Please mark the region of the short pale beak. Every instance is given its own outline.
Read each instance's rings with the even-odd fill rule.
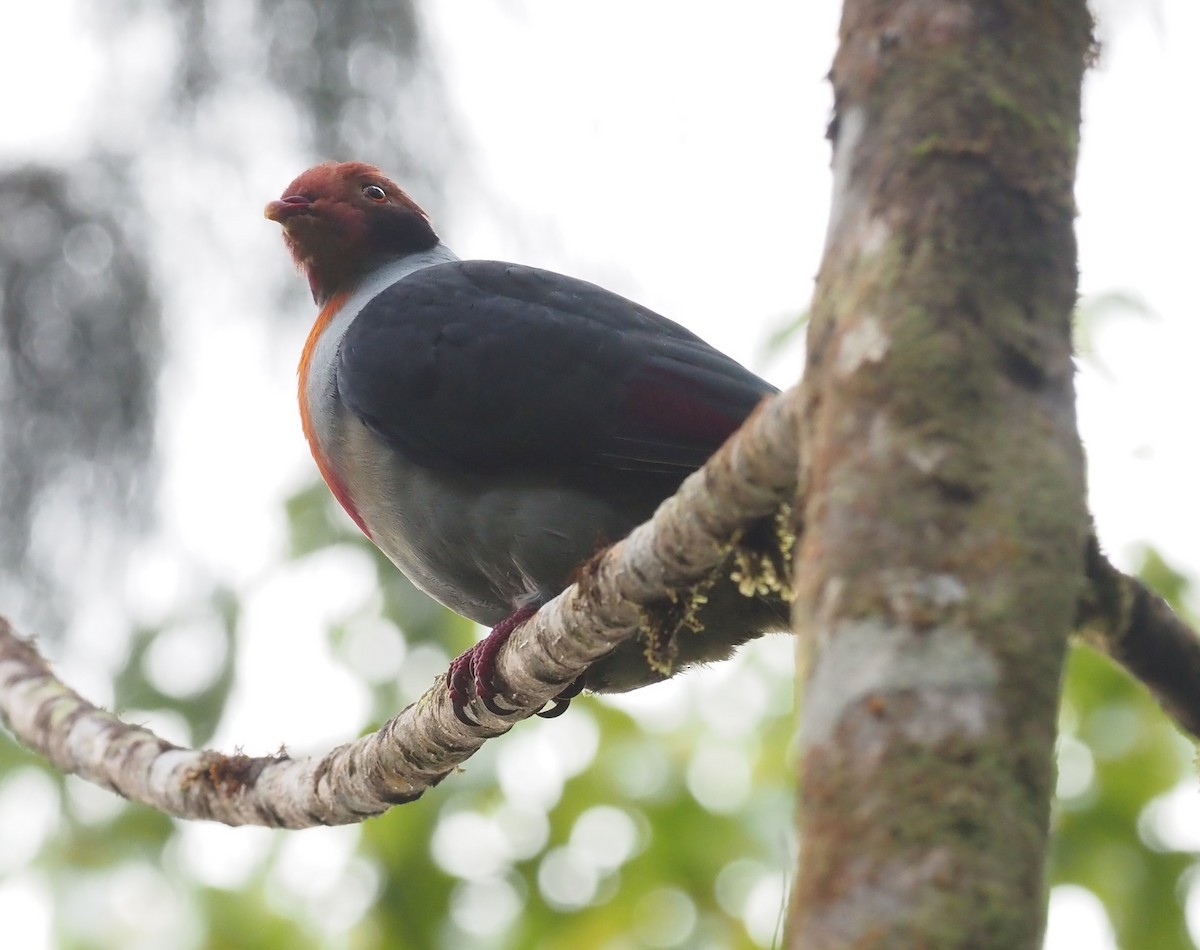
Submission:
[[[264,216],[268,219],[282,224],[290,219],[308,212],[312,204],[311,200],[301,195],[290,195],[278,200],[274,200],[267,204],[264,210]]]

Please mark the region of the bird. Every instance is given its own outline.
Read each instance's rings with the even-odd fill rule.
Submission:
[[[471,686],[489,709],[500,714],[495,656],[513,631],[567,586],[591,557],[639,525],[777,389],[676,322],[595,284],[535,267],[497,261],[459,259],[441,240],[424,210],[376,165],[329,161],[305,170],[265,207],[265,217],[281,225],[285,244],[319,308],[298,363],[300,417],[317,469],[349,517],[419,589],[460,615],[492,628],[488,636],[453,661],[446,680],[455,714],[465,722]],[[653,683],[686,666],[727,658],[736,646],[769,630],[787,629],[787,611],[778,598],[742,595],[727,578],[714,585],[672,643],[672,669],[650,660],[647,645],[628,640],[597,661],[541,715],[557,715],[578,691],[621,692]]]

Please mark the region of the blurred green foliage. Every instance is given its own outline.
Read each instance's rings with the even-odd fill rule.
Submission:
[[[0,807],[7,777],[42,770],[63,804],[29,863],[0,867],[11,876],[37,874],[49,887],[57,945],[72,950],[150,946],[193,947],[515,948],[752,947],[769,945],[782,912],[784,877],[790,861],[792,683],[784,637],[686,685],[664,684],[645,717],[623,704],[583,697],[561,719],[520,723],[420,800],[355,828],[291,832],[186,825],[58,776],[8,741],[0,742]],[[383,612],[402,633],[410,651],[436,642],[449,654],[470,645],[476,628],[427,600],[347,524],[320,485],[289,499],[289,557],[296,564],[323,551],[353,548],[370,555],[376,587],[359,612]],[[143,662],[159,631],[140,633],[118,678],[116,708],[174,712],[186,718],[199,741],[211,736],[236,674],[237,598],[223,591],[212,604],[231,638],[229,657],[207,690],[176,700],[153,685]],[[387,679],[372,686],[370,730],[413,698]],[[220,858],[195,856],[225,847],[231,851],[227,886],[212,883],[224,874],[195,871]],[[124,900],[141,907],[149,899],[160,906],[149,922],[117,911]],[[359,617],[353,613],[327,631],[336,653]],[[302,868],[328,846],[331,854],[317,884]],[[91,902],[108,910],[82,919],[78,910]],[[14,799],[8,820],[23,806]]]
[[[1052,883],[1076,883],[1089,889],[1103,901],[1121,947],[1131,949],[1191,950],[1195,945],[1185,924],[1185,906],[1195,872],[1197,853],[1189,848],[1179,829],[1164,826],[1164,797],[1187,782],[1192,824],[1196,828],[1193,748],[1168,721],[1146,691],[1109,660],[1085,645],[1073,648],[1066,675],[1060,720],[1060,784],[1051,867]],[[1184,614],[1188,580],[1170,568],[1153,549],[1144,550],[1138,575]]]
[[[420,800],[357,827],[291,832],[182,823],[57,774],[6,738],[0,743],[0,946],[25,946],[12,921],[43,921],[48,941],[65,950],[160,950],[484,948],[623,950],[636,947],[745,948],[775,945],[791,863],[793,682],[786,638],[751,645],[729,664],[613,702],[584,697],[561,719],[520,723]],[[171,18],[179,60],[169,84],[170,109],[148,113],[151,132],[135,148],[186,138],[192,121],[204,146],[183,148],[190,169],[223,138],[203,124],[262,78],[291,105],[314,155],[384,155],[438,205],[440,158],[458,152],[440,93],[423,113],[413,105],[437,83],[413,83],[426,51],[412,6],[368,0],[221,5],[172,0],[161,8]],[[1192,752],[1138,685],[1087,647],[1076,647],[1069,662],[1062,709],[1061,772],[1050,880],[1083,885],[1101,898],[1125,950],[1191,948],[1183,909],[1195,876],[1197,835],[1177,819],[1179,801],[1194,805]],[[369,689],[364,732],[403,706],[477,634],[473,626],[427,601],[350,527],[318,483],[287,500],[289,538],[280,573],[332,554],[373,566],[369,595],[326,627],[332,654]],[[245,607],[256,591],[217,589],[161,625],[137,631],[114,683],[114,707],[178,723],[196,744],[210,742],[221,725],[243,664]],[[223,657],[199,689],[171,691],[151,670],[155,648],[192,624]],[[103,50],[131,49],[114,41],[159,7],[126,1],[96,19]],[[1147,550],[1141,575],[1181,610],[1189,582]],[[406,657],[400,677],[374,675],[362,656],[363,629]],[[1111,294],[1080,307],[1080,351],[1088,355],[1091,328],[1104,313],[1139,309],[1131,298]],[[768,347],[795,348],[807,321],[803,313],[783,322]],[[144,165],[121,153],[104,168],[124,188]],[[259,42],[236,43],[245,28],[233,10],[250,11]],[[386,67],[398,81],[379,84],[361,66]],[[113,107],[145,113],[141,100],[113,97]],[[129,396],[129,376],[106,371],[122,394]],[[88,190],[113,203],[113,184]],[[140,128],[118,112],[108,126]],[[73,410],[62,417],[77,428],[85,417]],[[273,697],[264,689],[254,700],[267,710]],[[94,338],[82,351],[96,365]]]
[[[630,703],[584,698],[561,719],[520,723],[418,801],[354,828],[285,832],[186,825],[59,777],[9,742],[0,742],[0,831],[19,820],[20,793],[55,786],[62,801],[27,861],[0,863],[4,875],[39,880],[52,908],[57,945],[70,950],[127,950],[134,947],[225,948],[602,948],[606,950],[641,947],[748,948],[774,945],[795,844],[790,838],[792,686],[785,639],[778,637],[703,675],[654,688]],[[1099,654],[1082,645],[1072,650],[1062,706],[1061,772],[1050,880],[1085,886],[1102,900],[1123,948],[1192,948],[1183,911],[1197,856],[1176,840],[1163,804],[1191,774],[1190,749],[1141,688]],[[345,545],[371,553],[385,612],[413,649],[437,642],[450,654],[472,641],[474,628],[428,602],[346,525],[322,488],[312,487],[288,501],[293,562]],[[221,712],[236,665],[236,649],[209,689],[177,701],[151,687],[142,670],[148,632],[134,648],[119,679],[118,708],[166,709],[186,716],[197,736],[208,735]],[[1147,550],[1141,574],[1181,610],[1188,582]],[[373,685],[372,727],[412,697],[387,680]],[[237,639],[237,598],[225,591],[214,608]],[[357,618],[350,616],[327,631],[337,652]],[[360,609],[375,612],[381,601],[372,595]],[[148,900],[158,908],[147,920],[140,911]]]

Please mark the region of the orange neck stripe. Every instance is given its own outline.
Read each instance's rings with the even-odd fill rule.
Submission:
[[[320,309],[303,348],[298,369],[298,392],[300,413],[303,431],[319,471],[335,498],[359,528],[370,538],[371,534],[353,503],[346,487],[321,449],[308,401],[307,388],[311,365],[320,338],[333,318],[349,297],[348,292],[331,296]]]

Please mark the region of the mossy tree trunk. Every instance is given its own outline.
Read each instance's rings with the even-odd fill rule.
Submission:
[[[789,915],[789,946],[807,948],[1034,948],[1040,944],[1058,690],[1066,645],[1081,587],[1088,530],[1082,455],[1075,421],[1070,334],[1076,287],[1073,192],[1082,78],[1091,43],[1091,20],[1084,1],[846,0],[834,68],[834,205],[809,336],[802,466],[808,487],[797,566],[797,622],[808,668],[800,715],[800,856]]]

